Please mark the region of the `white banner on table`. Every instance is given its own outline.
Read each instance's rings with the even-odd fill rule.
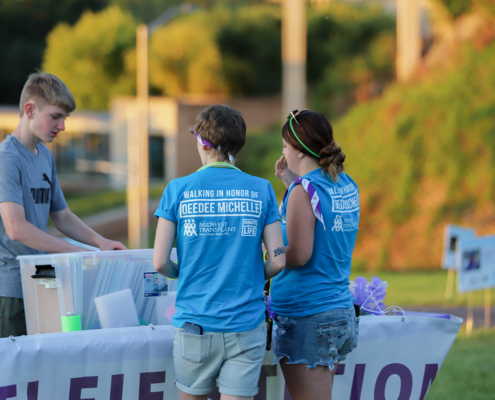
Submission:
[[[360,318],[360,329],[358,346],[338,368],[334,382],[333,398],[349,400],[423,400],[438,372],[461,326],[462,319],[452,316],[448,319],[432,317],[423,317],[409,316],[404,317],[396,316],[366,316]]]
[[[0,400],[14,399],[25,400],[179,400],[178,392],[174,384],[174,372],[172,354],[173,326],[158,326],[153,329],[146,327],[124,328],[48,334],[18,337],[13,341],[7,338],[0,340]],[[338,368],[334,383],[334,399],[357,400],[422,400],[445,358],[462,322],[459,318],[409,317],[387,317],[370,316],[361,318],[358,348]],[[260,391],[255,400],[286,400],[290,398],[284,391],[284,381],[279,366],[270,366],[273,352],[268,352],[265,357],[259,384]],[[208,395],[211,400],[219,400],[219,395],[217,391]]]
[[[495,234],[488,236],[484,236],[468,239],[463,239],[457,252],[457,262],[460,267],[458,274],[458,292],[464,292],[471,291],[495,287]]]
[[[13,341],[8,338],[0,339],[0,399],[41,400],[179,400],[179,395],[174,383],[175,378],[172,354],[174,333],[174,326],[157,326],[152,329],[148,327],[122,328],[46,334],[17,337]],[[260,392],[255,399],[273,399],[282,400],[284,395],[284,380],[279,366],[271,366],[273,352],[267,352],[259,381]],[[219,400],[220,396],[217,390],[209,396],[213,400]]]
[[[444,233],[444,241],[442,261],[442,267],[445,269],[457,269],[456,258],[456,250],[464,239],[471,239],[476,237],[476,229],[467,228],[453,225],[446,225]]]

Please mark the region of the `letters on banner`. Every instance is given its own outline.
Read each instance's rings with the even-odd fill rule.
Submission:
[[[19,337],[13,341],[7,338],[0,340],[0,352],[2,359],[0,366],[0,400],[14,399],[31,400],[55,399],[60,400],[179,400],[178,392],[174,384],[174,371],[172,353],[174,330],[172,326],[157,326],[152,329],[148,327],[124,328],[48,334]],[[458,318],[413,317],[405,316],[367,316],[361,318],[358,348],[349,355],[346,361],[338,366],[334,383],[334,398],[360,400],[423,400],[435,378],[456,336],[462,321]],[[265,357],[259,383],[260,392],[254,400],[289,400],[280,367],[271,365],[274,353],[268,352]],[[218,400],[220,395],[217,390],[209,395],[210,400]]]

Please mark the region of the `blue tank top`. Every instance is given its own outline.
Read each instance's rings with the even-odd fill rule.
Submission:
[[[301,177],[311,182],[319,197],[324,224],[320,220],[316,219],[312,256],[306,265],[296,269],[286,269],[272,280],[271,293],[271,308],[278,314],[291,317],[302,317],[340,308],[347,308],[353,306],[353,301],[349,286],[349,278],[351,271],[351,262],[358,229],[360,208],[359,203],[359,190],[354,181],[345,173],[341,172],[337,183],[333,182],[327,174],[322,175],[320,168]],[[288,200],[295,184],[289,187],[288,193],[281,206],[282,222],[282,231],[284,238],[284,244],[288,246],[286,230],[286,215]]]

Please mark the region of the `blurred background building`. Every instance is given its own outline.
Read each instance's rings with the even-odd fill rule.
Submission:
[[[52,143],[48,145],[54,155],[59,178],[65,191],[75,191],[100,190],[105,188],[125,189],[127,182],[128,166],[127,168],[128,135],[135,127],[137,109],[135,97],[118,97],[113,99],[109,112],[75,111],[68,119],[66,131]],[[185,96],[179,99],[160,97],[151,97],[149,113],[149,161],[150,181],[154,183],[168,181],[177,177],[187,175],[197,170],[201,165],[196,152],[196,138],[189,132],[189,128],[194,126],[197,115],[206,107],[215,103],[227,104],[241,111],[250,129],[265,130],[279,122],[281,103],[279,97],[270,97],[257,99],[241,98],[228,98],[224,96]],[[17,107],[0,107],[0,141],[16,128],[19,118],[19,112]]]

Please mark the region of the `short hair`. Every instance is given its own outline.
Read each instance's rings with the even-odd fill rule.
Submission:
[[[322,113],[314,111],[308,110],[304,110],[295,115],[297,122],[293,122],[291,129],[290,122],[293,117],[293,112],[289,115],[288,120],[284,125],[282,129],[282,136],[285,141],[299,151],[308,156],[316,159],[323,172],[327,172],[330,177],[334,182],[338,182],[338,176],[344,169],[345,154],[343,153],[341,148],[334,139],[332,126]],[[301,140],[307,148],[302,145],[299,140]],[[294,133],[295,131],[297,135],[297,139]],[[314,154],[318,155],[317,159]]]
[[[244,145],[246,140],[246,125],[242,114],[237,110],[225,105],[214,104],[208,107],[199,114],[196,120],[194,127],[190,129],[191,133],[199,133],[201,138],[208,141],[216,148],[220,148],[222,150],[213,150],[218,152],[219,160],[224,161],[229,159],[229,154],[235,158]]]
[[[46,104],[60,107],[69,113],[75,110],[76,104],[74,97],[64,82],[53,74],[37,72],[30,75],[27,80],[21,93],[20,104],[20,115],[22,116],[24,112],[24,105],[31,99],[38,102],[42,103],[37,106],[42,107]]]

